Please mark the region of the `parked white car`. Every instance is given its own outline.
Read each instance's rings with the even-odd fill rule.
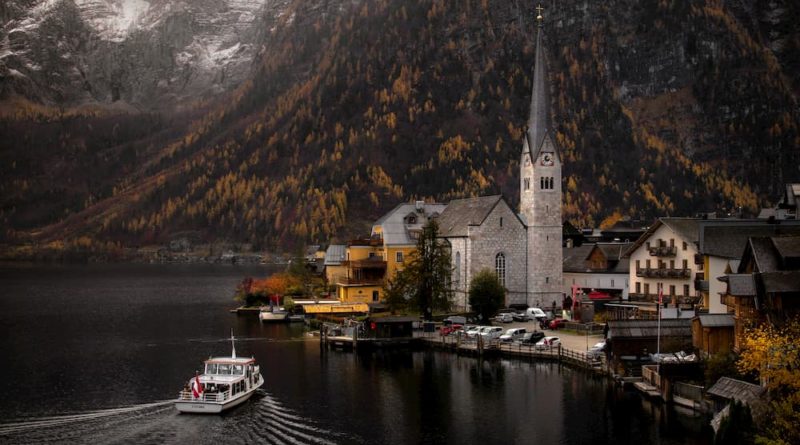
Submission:
[[[507,330],[505,334],[501,335],[499,339],[502,342],[511,342],[516,341],[521,339],[523,335],[527,332],[526,328],[512,328]]]
[[[465,330],[467,338],[475,338],[484,327],[485,326],[470,326],[472,327],[465,328]]]
[[[535,344],[535,350],[545,350],[549,349],[558,348],[561,344],[559,337],[549,336],[542,339]]]
[[[485,327],[481,330],[479,335],[482,337],[483,341],[490,341],[499,338],[503,333],[503,329],[500,327],[489,326],[491,327]]]
[[[587,353],[587,358],[594,360],[599,360],[603,354],[605,349],[606,343],[605,341],[601,341],[592,346]]]
[[[495,318],[496,322],[506,323],[510,323],[514,321],[513,318],[513,314],[509,312],[503,312],[505,313],[498,314]]]

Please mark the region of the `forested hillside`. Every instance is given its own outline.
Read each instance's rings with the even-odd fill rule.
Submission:
[[[290,4],[271,32],[266,32],[250,77],[234,91],[218,98],[186,103],[171,111],[145,111],[120,104],[42,105],[15,95],[0,105],[0,209],[6,245],[27,246],[16,254],[42,249],[114,252],[124,247],[166,243],[176,235],[191,232],[205,240],[225,239],[253,245],[256,249],[278,250],[365,234],[371,222],[402,200],[423,199],[445,202],[456,197],[503,193],[514,207],[518,200],[518,161],[529,104],[535,25],[530,2],[489,0],[296,1]],[[698,211],[753,212],[774,198],[783,182],[800,180],[797,96],[798,34],[792,26],[800,16],[795,3],[738,2],[733,9],[719,1],[693,2],[658,0],[570,1],[544,3],[554,131],[564,162],[564,218],[579,226],[591,226],[623,217],[685,216]]]

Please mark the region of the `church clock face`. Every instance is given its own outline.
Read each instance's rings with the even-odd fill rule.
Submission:
[[[530,166],[531,162],[530,158],[527,155],[525,158],[525,166]]]
[[[554,160],[553,155],[552,153],[543,153],[541,160],[541,165],[544,166],[551,166],[554,164]]]

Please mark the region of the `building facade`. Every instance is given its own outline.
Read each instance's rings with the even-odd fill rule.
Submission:
[[[629,266],[630,300],[649,303],[658,302],[659,288],[663,291],[663,302],[669,306],[682,305],[695,306],[699,301],[699,293],[694,284],[696,279],[704,276],[703,266],[702,262],[695,261],[698,253],[697,243],[698,229],[700,220],[695,218],[660,218],[649,228],[641,238],[634,243],[625,255],[630,261]]]

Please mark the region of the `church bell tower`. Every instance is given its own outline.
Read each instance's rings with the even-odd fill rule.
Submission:
[[[562,208],[562,166],[559,154],[554,142],[549,120],[549,101],[547,71],[543,41],[543,7],[537,6],[537,31],[530,113],[524,138],[520,164],[520,212],[524,217],[527,229],[527,304],[533,306],[551,307],[554,301],[560,308],[563,294]]]

